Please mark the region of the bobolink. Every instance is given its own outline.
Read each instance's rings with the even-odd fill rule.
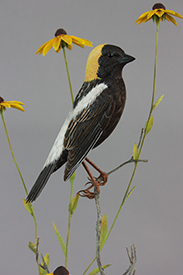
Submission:
[[[94,48],[89,55],[86,66],[84,82],[75,99],[73,108],[69,113],[58,135],[41,172],[31,190],[27,198],[27,202],[33,202],[40,194],[47,182],[51,174],[61,167],[65,162],[64,180],[67,180],[74,172],[86,157],[90,150],[101,144],[112,132],[118,123],[122,114],[125,105],[126,95],[126,91],[124,82],[122,78],[122,70],[125,65],[135,59],[135,58],[127,54],[120,48],[116,46],[107,44],[103,44]]]

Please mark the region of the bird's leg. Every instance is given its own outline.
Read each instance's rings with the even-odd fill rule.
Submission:
[[[86,171],[89,176],[89,179],[91,184],[87,189],[83,190],[82,190],[78,192],[80,196],[89,198],[90,199],[96,198],[95,197],[94,192],[88,191],[94,186],[95,186],[97,190],[98,194],[100,194],[100,186],[101,186],[105,185],[108,179],[108,177],[107,173],[104,172],[99,169],[92,161],[87,158],[84,159],[93,167],[93,168],[97,170],[100,174],[98,178],[94,178],[94,177],[86,164],[84,160],[82,163],[82,164]]]
[[[82,164],[86,171],[89,176],[90,182],[88,183],[91,183],[91,187],[90,185],[87,189],[83,190],[82,190],[78,192],[80,196],[90,198],[88,199],[93,199],[95,197],[93,192],[89,191],[93,186],[95,186],[97,190],[98,194],[100,194],[100,189],[99,185],[100,186],[99,182],[95,179],[85,162],[84,160],[82,163]]]
[[[94,164],[91,160],[86,157],[85,160],[95,169],[100,173],[99,177],[96,179],[99,183],[99,185],[105,185],[108,180],[108,174],[99,169],[99,167]]]

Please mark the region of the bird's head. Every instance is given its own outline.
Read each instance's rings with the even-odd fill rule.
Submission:
[[[129,55],[125,54],[125,52],[119,47],[113,45],[107,44],[101,44],[94,48],[89,54],[86,66],[85,75],[85,82],[90,81],[97,79],[104,79],[111,75],[115,76],[115,74],[121,74],[122,69],[127,63],[131,62],[136,59],[135,58]]]

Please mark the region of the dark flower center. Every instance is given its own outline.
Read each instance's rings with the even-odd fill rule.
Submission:
[[[152,8],[152,10],[158,9],[162,9],[166,10],[165,6],[161,3],[156,3]]]
[[[62,28],[58,29],[55,33],[55,37],[63,34],[66,35],[68,33],[63,29]]]
[[[4,100],[0,95],[0,103],[4,101]]]

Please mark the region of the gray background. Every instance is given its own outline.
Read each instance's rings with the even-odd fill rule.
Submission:
[[[144,125],[149,111],[152,92],[153,71],[156,27],[151,21],[137,26],[133,22],[144,12],[150,10],[155,2],[148,0],[79,1],[17,0],[0,0],[0,24],[1,46],[0,60],[1,90],[0,95],[6,100],[19,100],[25,103],[25,114],[12,109],[6,111],[4,115],[15,155],[29,191],[42,168],[42,167],[60,128],[71,106],[71,102],[62,51],[59,55],[52,50],[44,57],[35,55],[36,49],[53,37],[56,30],[61,27],[71,34],[91,40],[95,46],[101,43],[108,43],[119,45],[127,53],[136,57],[136,61],[126,66],[123,75],[127,89],[127,101],[123,117],[114,133],[97,149],[90,153],[90,158],[104,170],[108,171],[131,157],[133,144],[138,141],[141,129]],[[183,31],[183,21],[177,18],[178,27],[168,22],[160,23],[156,100],[164,93],[165,97],[154,113],[154,126],[146,140],[141,157],[150,160],[147,164],[139,164],[133,183],[137,187],[127,201],[120,215],[109,239],[102,252],[102,264],[112,264],[105,274],[122,274],[129,264],[125,248],[135,242],[137,249],[137,274],[182,274],[182,266],[183,239],[182,232],[183,222],[182,211],[183,145],[182,111]],[[0,123],[0,140],[1,144],[0,163],[0,181],[1,185],[0,200],[0,274],[38,274],[34,254],[27,248],[29,240],[34,241],[34,225],[32,217],[25,210],[22,201],[25,193],[10,154],[2,123]],[[63,167],[50,178],[46,188],[34,205],[40,239],[40,249],[43,254],[50,252],[50,272],[60,265],[64,265],[64,257],[52,226],[53,220],[65,240],[66,238],[70,183],[63,181]],[[68,265],[71,274],[81,274],[95,256],[95,233],[96,211],[94,202],[84,198],[79,201],[77,210],[72,218]],[[103,216],[107,212],[109,228],[117,211],[129,181],[133,168],[132,163],[110,176],[108,184],[101,191],[100,202]],[[91,48],[82,49],[74,45],[72,51],[67,50],[67,54],[73,89],[75,96],[83,81],[86,61]],[[86,174],[80,166],[75,180],[74,193],[83,188],[86,181]],[[183,0],[163,1],[167,9],[171,9],[183,14]]]

